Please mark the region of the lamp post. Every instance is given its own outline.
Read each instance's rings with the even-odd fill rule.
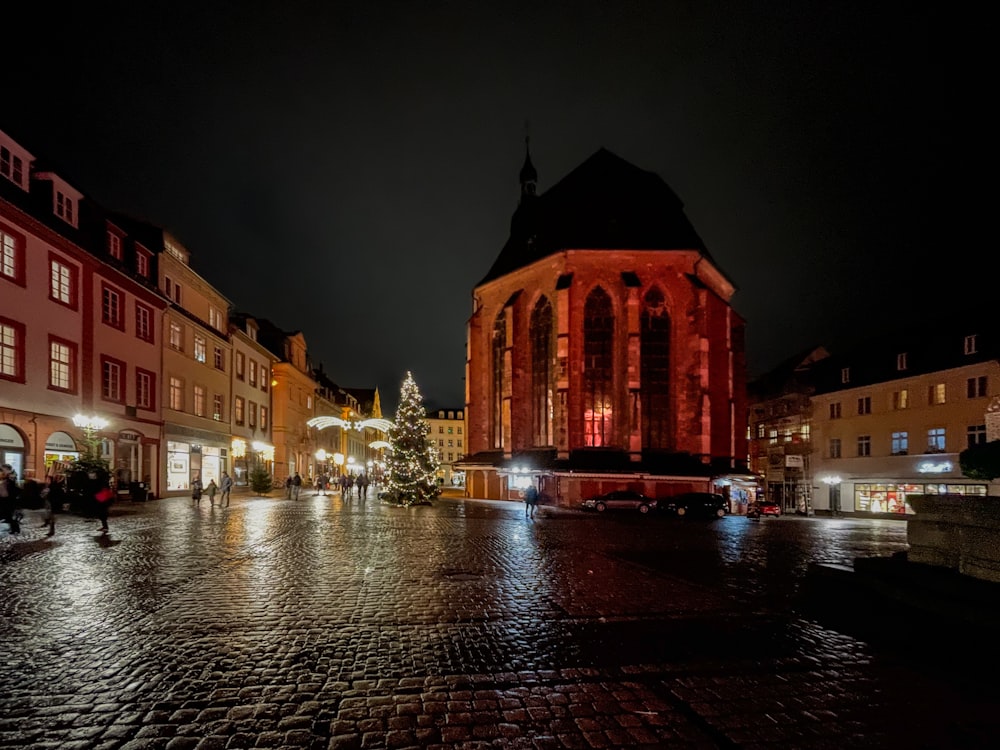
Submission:
[[[87,446],[87,459],[96,460],[100,458],[100,454],[98,448],[99,439],[96,433],[108,426],[109,420],[96,416],[87,416],[78,414],[73,417],[73,424],[84,431],[84,439]]]
[[[320,484],[320,494],[325,496],[325,463],[327,459],[327,454],[325,450],[321,448],[314,453],[317,460],[317,480]]]

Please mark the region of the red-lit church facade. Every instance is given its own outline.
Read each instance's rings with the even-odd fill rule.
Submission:
[[[521,171],[521,200],[511,222],[511,235],[493,266],[473,291],[473,311],[467,327],[466,401],[468,453],[459,466],[466,472],[467,497],[500,499],[517,498],[524,487],[534,484],[549,502],[570,507],[589,496],[614,489],[635,489],[657,498],[692,490],[720,490],[747,479],[746,387],[743,321],[729,304],[736,289],[716,265],[686,217],[679,199],[661,178],[601,149],[544,194],[535,195],[537,175],[528,155]]]

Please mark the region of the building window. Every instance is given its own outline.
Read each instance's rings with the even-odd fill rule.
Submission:
[[[256,361],[251,359],[249,362],[249,377],[248,382],[251,387],[256,387],[257,383],[257,372],[258,366]]]
[[[209,306],[209,323],[211,327],[221,332],[225,331],[223,315],[219,309],[213,306]]]
[[[268,428],[268,408],[264,406],[260,406],[260,427],[262,431],[266,431]]]
[[[841,439],[837,438],[832,438],[829,442],[829,448],[830,458],[841,458],[842,452],[842,446]]]
[[[120,236],[112,230],[108,230],[107,235],[107,248],[110,256],[115,259],[121,261],[123,256],[122,249],[122,241]]]
[[[907,353],[901,353],[897,355],[897,371],[905,371],[907,368]]]
[[[775,428],[770,428],[768,432],[769,439],[769,443],[775,446],[778,442],[778,430]]]
[[[207,347],[206,340],[201,336],[196,334],[194,337],[194,357],[198,362],[205,363],[207,360]]]
[[[124,362],[103,355],[101,359],[102,367],[102,398],[105,400],[120,403],[124,401],[124,377],[126,370],[126,366]]]
[[[183,351],[183,330],[181,325],[175,321],[171,321],[169,327],[169,342],[172,349],[179,351]]]
[[[845,384],[850,382],[850,370],[849,366],[841,369],[841,383]]]
[[[150,308],[136,301],[135,310],[136,338],[153,344],[154,338],[153,333],[152,320],[153,312]]]
[[[0,146],[0,174],[20,187],[24,189],[23,180],[24,176],[23,163],[20,157],[11,153],[7,147]]]
[[[57,190],[55,195],[56,201],[56,205],[55,214],[71,225],[75,226],[75,218],[74,201],[71,197],[66,195],[62,192]]]
[[[458,427],[457,428],[457,434],[462,434],[462,427],[460,426]]]
[[[449,439],[447,442],[448,447],[454,447],[454,441],[453,439]]]
[[[212,418],[216,421],[223,421],[223,396],[220,394],[214,394],[213,399]]]
[[[871,437],[868,435],[862,435],[857,438],[857,455],[860,457],[867,457],[871,455]]]
[[[258,406],[256,402],[250,401],[249,403],[248,422],[248,426],[252,429],[256,429],[257,423],[257,414]]]
[[[253,341],[257,341],[257,337],[258,331],[257,326],[253,323],[248,321],[246,325],[246,332],[248,337]]]
[[[439,439],[438,442],[438,446],[443,448],[444,444],[444,440],[443,439]]]
[[[183,382],[180,378],[172,377],[170,379],[169,392],[170,408],[176,411],[184,411],[184,386]]]
[[[447,429],[447,433],[449,434],[453,434],[454,430],[453,427],[449,426]]]
[[[977,445],[985,444],[987,441],[986,425],[974,425],[967,428],[967,446],[970,448]]]
[[[929,393],[928,400],[930,405],[940,405],[946,403],[946,388],[944,383],[929,386]]]
[[[245,378],[245,355],[241,352],[237,352],[235,356],[235,374],[237,379],[243,381]]]
[[[24,352],[25,330],[24,325],[0,316],[0,379],[10,380],[21,383],[25,382],[24,367]]]
[[[552,422],[553,410],[553,379],[552,375],[553,347],[553,319],[551,302],[544,295],[537,302],[531,315],[529,336],[531,347],[531,403],[532,437],[534,446],[548,446],[553,444]]]
[[[50,366],[49,387],[58,390],[69,392],[76,392],[76,344],[65,340],[50,336],[49,340],[50,356]]]
[[[933,428],[928,430],[928,453],[934,453],[945,452],[946,447],[945,436],[945,428]]]
[[[124,326],[121,303],[122,297],[118,291],[104,285],[102,292],[102,322],[120,330],[124,330]]]
[[[459,447],[459,448],[463,447],[462,441],[463,440],[459,439],[457,441],[457,447]]]
[[[964,341],[964,352],[966,355],[977,354],[977,334],[965,336]]]
[[[507,347],[506,334],[506,312],[501,310],[494,323],[492,346],[492,420],[493,448],[502,448],[505,431],[504,427],[507,416],[505,396],[506,351]]]
[[[13,233],[8,227],[0,225],[0,277],[24,286],[24,239],[22,235]]]
[[[223,352],[221,348],[216,345],[213,349],[213,363],[215,368],[221,371],[225,371]]]
[[[172,296],[175,303],[180,306],[182,304],[181,299],[181,285],[175,282]]]
[[[236,424],[242,426],[244,423],[244,416],[245,402],[243,397],[236,397],[235,401],[234,416],[234,420]]]
[[[49,298],[58,303],[76,309],[75,286],[75,269],[54,258],[50,258],[50,269]]]
[[[136,270],[139,275],[145,278],[148,278],[150,273],[150,256],[148,252],[137,248],[136,253]]]
[[[438,429],[439,434],[444,434],[444,427],[440,425],[439,424]]]
[[[830,419],[840,419],[842,414],[841,409],[841,402],[830,403],[829,412]]]
[[[207,400],[206,389],[200,385],[195,385],[193,388],[194,404],[194,414],[197,416],[202,417],[206,416]]]
[[[871,414],[871,397],[869,396],[858,398],[858,414],[862,415]]]
[[[891,439],[891,451],[893,455],[906,455],[908,452],[908,433],[904,431],[902,432],[893,432]]]
[[[908,408],[908,389],[901,389],[901,390],[893,392],[892,397],[892,408],[895,410],[903,410]]]
[[[136,402],[137,408],[148,410],[155,410],[155,373],[140,368],[136,368]]]
[[[268,388],[268,380],[269,368],[267,364],[261,362],[259,375],[260,379],[260,388],[263,392],[267,392]]]
[[[967,394],[968,398],[979,398],[987,396],[987,376],[979,376],[977,377],[967,379]]]
[[[589,447],[606,447],[613,438],[613,343],[614,321],[610,296],[598,286],[587,297],[584,308],[583,337],[584,356],[583,369],[584,442]]]
[[[642,438],[642,449],[668,450],[673,446],[671,423],[673,417],[672,402],[670,395],[670,370],[671,362],[670,339],[670,319],[666,311],[665,297],[660,289],[653,287],[644,296],[640,325],[640,392]]]

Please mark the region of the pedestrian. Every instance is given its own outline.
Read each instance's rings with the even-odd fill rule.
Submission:
[[[0,469],[0,520],[7,523],[11,534],[20,534],[20,524],[18,508],[18,500],[20,493],[18,486],[14,478],[15,474],[10,464],[4,464]]]
[[[346,474],[342,474],[340,478],[340,483],[341,493],[342,499],[348,499],[348,491],[349,487],[348,478]]]
[[[194,503],[200,505],[200,501],[202,496],[203,487],[200,475],[196,474],[191,484],[192,496]]]
[[[95,494],[94,498],[96,511],[95,515],[101,522],[100,531],[105,534],[108,532],[108,521],[109,509],[112,503],[115,493],[105,481]]]
[[[65,497],[61,481],[57,476],[48,476],[47,485],[43,490],[42,495],[45,502],[45,507],[47,512],[43,520],[43,526],[48,526],[47,536],[53,536],[55,533],[55,514],[62,511],[62,507]]]
[[[534,518],[536,508],[538,500],[538,490],[532,485],[527,488],[524,493],[525,505],[525,517]]]
[[[366,498],[369,484],[369,480],[366,473],[362,473],[359,478],[359,482],[360,494],[362,498]]]
[[[233,483],[232,479],[227,471],[223,471],[221,482],[220,507],[224,506],[228,508],[230,501],[230,495]]]
[[[292,499],[292,494],[293,480],[290,474],[286,477],[285,487],[286,491],[286,499]]]
[[[299,473],[297,471],[292,480],[292,487],[293,499],[298,501],[300,491],[302,484],[302,479]]]
[[[206,490],[210,500],[210,506],[214,507],[215,502],[215,497],[218,487],[213,479],[211,479],[206,487]]]

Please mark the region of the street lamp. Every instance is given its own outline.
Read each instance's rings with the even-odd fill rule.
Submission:
[[[830,475],[822,478],[823,482],[829,486],[829,502],[831,515],[835,517],[840,517],[840,485],[842,481],[841,477],[837,475]]]
[[[325,463],[327,459],[327,454],[325,449],[321,448],[316,451],[315,456],[317,460],[317,472],[318,476],[317,478],[320,483],[321,495],[325,495],[325,483],[324,479],[325,471]]]
[[[335,464],[338,468],[338,478],[342,473],[342,468],[344,464],[345,460],[344,454],[337,452],[333,454],[333,460]]]
[[[101,456],[98,450],[98,440],[96,433],[108,426],[109,420],[96,416],[87,416],[80,414],[76,414],[72,420],[75,426],[83,430],[89,459],[97,459]]]

